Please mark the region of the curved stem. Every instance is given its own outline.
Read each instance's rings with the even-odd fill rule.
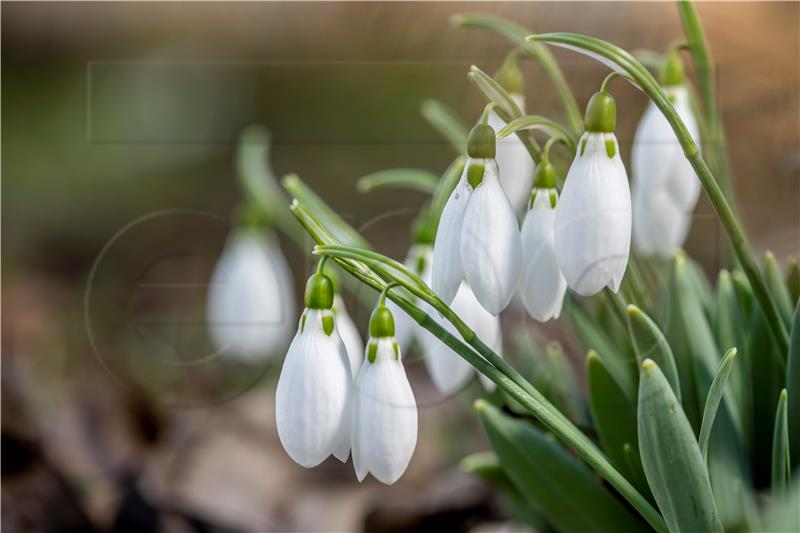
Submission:
[[[718,183],[700,154],[698,147],[661,87],[645,67],[626,51],[603,40],[579,34],[567,33],[552,33],[530,36],[531,39],[588,51],[592,57],[600,56],[613,63],[626,72],[650,98],[663,114],[672,128],[697,176],[724,229],[759,302],[764,311],[772,332],[782,352],[788,350],[788,333],[753,255],[740,224]]]
[[[616,71],[613,71],[605,77],[602,83],[600,88],[600,92],[607,92],[607,87],[611,81],[618,77],[622,77],[627,79],[624,74]]]

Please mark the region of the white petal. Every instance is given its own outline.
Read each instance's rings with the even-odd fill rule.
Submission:
[[[363,360],[364,346],[357,328],[353,322],[346,309],[343,299],[337,294],[334,299],[334,308],[336,319],[336,327],[344,344],[349,361],[352,375],[356,376]]]
[[[629,187],[624,166],[620,158],[618,145],[614,134],[585,133],[579,144],[578,152],[568,173],[559,203],[556,210],[555,231],[556,254],[560,269],[571,289],[584,296],[594,295],[607,285],[614,291],[618,290],[627,265],[631,234],[631,203]],[[607,155],[606,140],[614,150],[613,158]]]
[[[478,300],[492,314],[499,314],[510,302],[518,281],[521,264],[521,241],[516,217],[498,181],[496,165],[492,164],[492,160],[486,160],[485,173],[482,181],[472,193],[464,215],[460,249],[462,266],[465,278]],[[439,257],[434,253],[434,262]]]
[[[357,477],[361,482],[368,472],[384,484],[391,484],[398,480],[407,468],[414,451],[417,439],[417,406],[400,358],[396,358],[391,337],[369,340],[378,343],[376,359],[373,363],[365,361],[357,379],[354,405],[352,434],[353,460]]]
[[[495,158],[499,168],[499,177],[501,185],[509,200],[515,212],[520,212],[527,204],[533,181],[534,164],[527,150],[517,135],[512,135],[502,139],[498,139]],[[497,132],[507,124],[495,113],[492,113],[489,118],[489,125]],[[510,94],[512,98],[525,115],[525,107],[524,96],[517,94]]]
[[[461,179],[450,196],[443,210],[437,230],[431,276],[431,289],[448,305],[454,297],[463,278],[463,271],[460,256],[460,239],[464,216],[472,190],[466,179],[466,173],[469,165],[468,161]]]
[[[285,346],[291,336],[294,326],[295,306],[290,272],[285,260],[274,239],[248,230],[239,230],[231,236],[211,278],[206,311],[210,336],[219,354],[245,360],[256,360],[274,355]]]
[[[523,304],[530,316],[541,323],[559,316],[567,286],[566,281],[560,271],[556,257],[554,237],[555,209],[551,206],[549,190],[539,190],[535,198],[534,204],[527,214],[522,227],[522,244],[523,266],[520,281],[520,293]]]
[[[343,443],[349,429],[351,398],[353,386],[349,363],[341,340],[335,329],[329,336],[325,334],[322,324],[322,316],[329,311],[305,310],[305,320],[293,341],[286,356],[276,390],[276,421],[279,438],[288,455],[296,462],[305,467],[312,467],[319,464],[336,450],[341,456]]]

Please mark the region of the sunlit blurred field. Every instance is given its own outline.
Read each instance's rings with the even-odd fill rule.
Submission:
[[[58,3],[3,3],[2,8],[2,269],[3,531],[153,531],[159,523],[163,531],[385,531],[498,529],[509,512],[488,488],[457,470],[465,453],[488,448],[469,406],[481,389],[473,383],[455,397],[442,398],[431,385],[420,361],[411,354],[406,367],[420,406],[420,440],[407,474],[391,488],[370,480],[358,485],[349,466],[332,460],[309,472],[290,462],[274,433],[274,389],[281,361],[251,367],[214,359],[203,324],[206,287],[241,197],[234,165],[239,134],[252,123],[268,127],[272,136],[272,166],[276,174],[297,173],[383,253],[402,259],[409,245],[409,225],[426,196],[406,191],[356,192],[357,178],[387,167],[418,167],[441,173],[453,156],[450,148],[418,113],[421,101],[432,96],[457,109],[466,124],[478,116],[484,102],[465,77],[471,63],[494,73],[508,50],[507,42],[488,32],[450,27],[448,16],[461,11],[483,11],[509,18],[534,31],[570,31],[599,36],[629,49],[664,50],[682,31],[672,3]],[[699,4],[715,58],[719,95],[727,130],[737,201],[757,253],[772,250],[781,261],[800,252],[800,4],[743,2]],[[711,273],[727,263],[724,238],[704,198],[698,205],[686,250]],[[581,106],[596,89],[606,70],[568,51],[555,50]],[[524,64],[528,112],[562,118],[556,95],[537,65]],[[620,145],[627,162],[632,135],[645,103],[645,96],[621,82],[617,87]],[[566,324],[537,325],[517,310],[504,313],[505,325],[527,324],[530,336],[561,339],[576,362],[579,354],[566,338]],[[281,245],[292,267],[297,298],[311,265],[304,251],[284,238]],[[358,327],[365,333],[369,312],[352,293],[345,298]]]

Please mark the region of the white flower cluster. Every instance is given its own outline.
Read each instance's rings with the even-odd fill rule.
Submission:
[[[393,314],[382,302],[374,311],[370,321],[370,336],[364,356],[355,361],[349,357],[340,333],[339,322],[333,311],[333,289],[327,277],[318,272],[309,279],[306,294],[306,305],[297,332],[284,361],[276,392],[276,419],[279,438],[288,455],[297,463],[308,468],[317,466],[331,455],[344,462],[352,449],[353,464],[359,482],[369,473],[383,483],[392,484],[402,475],[409,463],[417,442],[417,409],[415,399],[403,367],[400,348],[394,336]]]

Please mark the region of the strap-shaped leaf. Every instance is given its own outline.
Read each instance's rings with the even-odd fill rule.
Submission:
[[[631,399],[626,396],[606,368],[600,356],[595,351],[589,351],[587,358],[587,376],[590,410],[602,447],[620,471],[625,472],[629,480],[645,495],[650,488],[640,482],[645,478],[638,455],[638,440],[636,428],[636,409]],[[626,444],[629,450],[626,454]]]
[[[773,494],[780,494],[784,492],[791,476],[787,407],[787,403],[788,395],[786,389],[783,389],[780,394],[775,417],[775,425],[773,435],[772,464],[771,472],[772,488]]]
[[[468,129],[462,122],[456,113],[449,107],[440,101],[433,99],[428,99],[421,104],[420,111],[422,115],[434,129],[448,141],[458,155],[466,153],[468,134]]]
[[[648,358],[654,361],[664,373],[679,401],[681,397],[680,381],[673,353],[664,335],[652,319],[635,305],[628,305],[627,310],[629,332],[631,336],[639,365]]]
[[[737,352],[736,348],[731,348],[725,355],[720,364],[707,396],[704,409],[701,428],[698,440],[698,443],[704,458],[707,456],[709,440],[718,409],[724,393],[727,382],[731,373],[733,362]]]
[[[638,416],[639,447],[645,474],[659,508],[671,532],[723,532],[716,508],[707,469],[690,424],[670,385],[657,365],[651,360],[646,360],[642,365],[639,383]]]
[[[762,268],[766,282],[781,314],[787,324],[791,322],[791,317],[794,305],[792,303],[790,293],[785,283],[783,274],[774,256],[771,252],[766,252],[764,258]]]
[[[787,407],[788,415],[788,419],[793,421],[789,428],[791,457],[795,468],[800,462],[800,303],[798,303],[794,313],[791,337],[787,365],[786,387],[788,394],[788,403]]]
[[[796,258],[790,258],[786,267],[786,285],[789,291],[791,301],[795,306],[800,299],[800,266]]]
[[[359,178],[356,185],[359,192],[366,193],[376,189],[391,188],[412,189],[428,193],[433,193],[440,177],[429,171],[423,169],[407,168],[398,168],[379,171]]]
[[[559,530],[579,532],[597,531],[604,532],[644,531],[648,527],[606,490],[586,466],[576,460],[551,438],[527,422],[508,417],[485,401],[479,400],[474,404],[482,425],[504,470],[526,499],[540,509],[544,517]]]
[[[586,351],[593,350],[600,354],[607,369],[625,395],[631,402],[635,401],[636,393],[636,365],[635,356],[628,353],[613,343],[595,321],[585,313],[573,299],[565,301],[565,314],[569,317],[576,335]]]

